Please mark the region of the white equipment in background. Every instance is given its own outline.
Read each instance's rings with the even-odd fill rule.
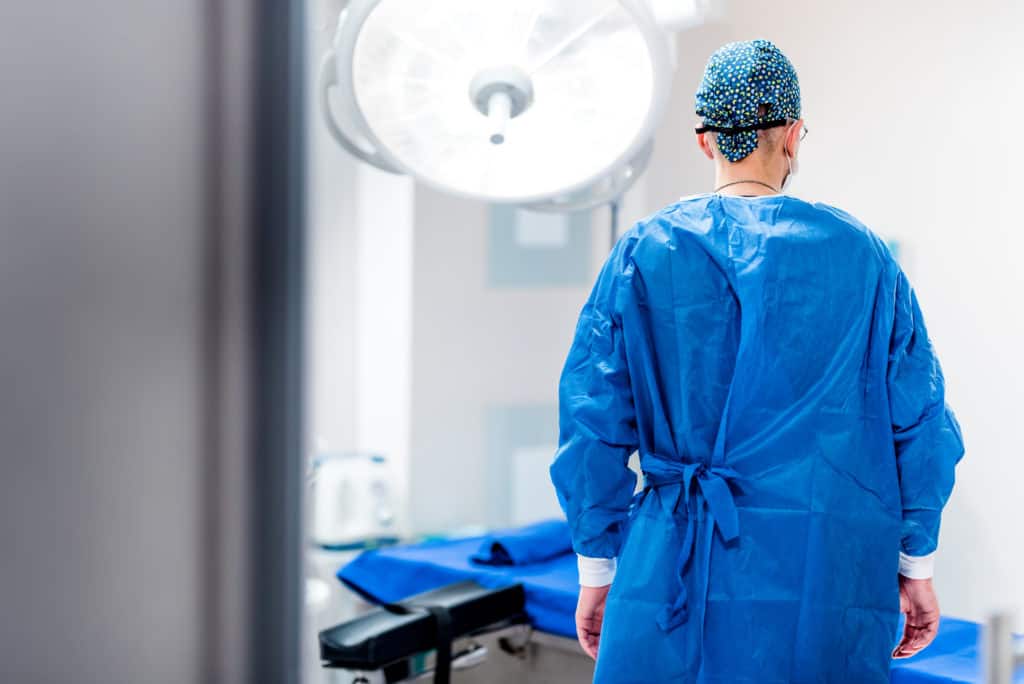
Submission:
[[[991,614],[983,629],[978,651],[982,654],[985,684],[1013,684],[1017,679],[1021,668],[1024,668],[1024,642],[1013,634],[1014,615],[1012,611]]]
[[[327,550],[357,549],[395,541],[398,535],[395,513],[394,493],[392,488],[393,474],[385,458],[379,455],[358,453],[320,455],[313,463],[313,487],[312,542]]]
[[[674,69],[671,30],[700,23],[706,11],[703,0],[671,3],[661,0],[352,0],[341,13],[332,48],[321,66],[319,94],[326,125],[338,142],[354,156],[385,171],[408,174],[430,186],[460,196],[550,210],[581,209],[616,200],[643,171],[651,154],[653,133],[665,110]]]

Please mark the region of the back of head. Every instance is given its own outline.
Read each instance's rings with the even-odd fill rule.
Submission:
[[[702,123],[697,132],[712,132],[718,151],[726,161],[735,162],[745,159],[761,146],[770,151],[779,148],[782,137],[781,127],[801,118],[801,97],[797,74],[792,64],[774,44],[764,39],[725,44],[711,55],[695,97],[695,110]]]

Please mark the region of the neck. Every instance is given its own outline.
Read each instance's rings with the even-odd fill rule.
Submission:
[[[739,162],[730,163],[720,160],[716,165],[715,188],[721,188],[720,194],[739,195],[768,195],[781,193],[781,184],[789,170],[785,160],[772,159],[773,164],[759,164],[753,159],[747,159]]]

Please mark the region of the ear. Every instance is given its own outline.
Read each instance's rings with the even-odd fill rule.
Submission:
[[[790,126],[786,133],[785,142],[785,149],[787,153],[791,158],[795,158],[799,152],[800,140],[800,136],[804,123],[802,117]]]
[[[714,154],[711,145],[711,141],[707,133],[698,133],[696,136],[697,143],[704,154],[709,160],[714,160]]]

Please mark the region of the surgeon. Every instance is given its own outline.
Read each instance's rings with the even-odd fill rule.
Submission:
[[[804,201],[783,192],[796,170],[804,128],[798,79],[791,63],[771,41],[756,40],[728,44],[712,54],[696,95],[696,142],[715,168],[714,191],[682,199],[634,225],[614,246],[583,309],[560,381],[560,442],[550,473],[570,525],[582,583],[576,616],[579,641],[596,662],[594,682],[825,683],[888,683],[890,660],[914,655],[933,641],[940,611],[931,580],[941,517],[964,448],[958,424],[945,402],[943,377],[914,290],[883,242],[853,216],[829,205]],[[638,451],[641,486],[626,462]]]

